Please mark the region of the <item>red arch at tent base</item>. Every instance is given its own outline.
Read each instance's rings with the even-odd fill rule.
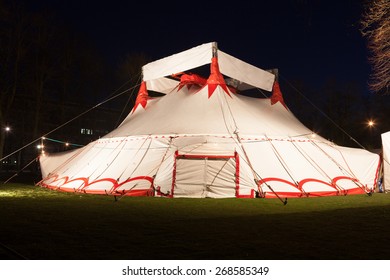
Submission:
[[[345,191],[345,193],[341,193],[336,191],[320,192],[311,192],[306,194],[302,193],[282,192],[278,192],[277,194],[279,197],[286,198],[292,198],[311,197],[315,197],[336,196],[352,195],[359,194],[366,194],[366,192],[360,188],[353,188],[355,189],[350,189]],[[266,192],[265,194],[265,198],[277,198],[276,194],[274,193],[270,192]]]
[[[297,185],[291,182],[283,179],[270,177],[259,181],[258,183],[260,187],[263,185],[273,181],[282,182],[295,188],[300,192],[279,192],[278,191],[276,195],[272,190],[263,194],[265,198],[277,198],[277,196],[282,197],[294,198],[303,197],[311,197],[334,196],[344,196],[350,194],[365,194],[371,191],[364,186],[355,178],[344,176],[339,176],[332,179],[331,183],[312,178],[302,179]],[[304,192],[304,184],[308,183],[313,182],[323,184],[328,186],[334,189],[334,191],[326,191]],[[357,186],[356,188],[348,189],[344,189],[338,186],[337,183],[340,180],[349,180],[355,183]]]
[[[66,176],[58,179],[58,175],[52,175],[47,177],[36,184],[49,189],[52,189],[57,191],[70,192],[74,192],[90,194],[114,195],[137,196],[154,196],[154,191],[152,187],[153,182],[153,178],[149,176],[139,176],[128,179],[120,183],[116,180],[112,178],[103,178],[90,182],[88,178],[82,177],[69,180],[69,176]],[[138,181],[141,180],[145,180],[149,182],[150,186],[149,188],[141,189],[117,190],[122,186],[127,183],[134,181]],[[102,182],[107,182],[112,184],[110,191],[102,190],[91,190],[87,188],[94,184],[100,183]],[[70,188],[65,185],[77,181],[81,181],[81,185],[77,188]],[[64,181],[64,183],[57,185],[53,185],[52,186],[53,182]],[[48,181],[51,183],[44,183]]]
[[[156,194],[153,185],[153,178],[149,176],[139,176],[131,178],[119,183],[118,181],[112,178],[103,178],[90,182],[88,178],[83,177],[71,179],[67,176],[59,178],[58,175],[51,175],[38,182],[37,185],[53,190],[65,192],[71,192],[93,194],[127,196],[164,196],[157,188]],[[336,196],[356,194],[365,194],[370,191],[364,187],[358,187],[346,190],[338,188],[335,184],[338,180],[347,179],[358,183],[355,178],[343,177],[338,177],[333,179],[331,184],[315,179],[309,178],[301,181],[298,186],[286,180],[278,178],[265,178],[259,182],[259,186],[274,181],[285,183],[298,189],[297,192],[279,192],[275,193],[271,191],[264,192],[264,198],[277,198],[277,196],[289,198],[310,197]],[[303,192],[303,185],[309,182],[313,182],[322,183],[331,187],[334,188],[334,191]],[[150,186],[149,188],[139,189],[128,189],[118,190],[122,185],[134,181],[145,181],[149,182]],[[105,190],[92,190],[87,187],[102,182],[113,184],[109,191]],[[241,195],[235,197],[239,198],[255,198],[254,190],[248,195]],[[72,183],[80,180],[80,185],[76,188],[66,187],[67,184]],[[62,181],[62,183],[58,185],[53,185],[53,183]],[[173,197],[169,195],[168,197]]]

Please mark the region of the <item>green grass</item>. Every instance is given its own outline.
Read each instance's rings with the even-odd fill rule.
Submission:
[[[0,259],[17,259],[23,257],[28,259],[45,260],[92,259],[125,260],[136,259],[227,259],[301,260],[312,259],[320,260],[337,259],[390,259],[390,194],[357,195],[334,197],[290,199],[285,207],[278,199],[180,199],[125,197],[116,202],[111,196],[89,195],[57,192],[34,186],[18,184],[0,184]]]

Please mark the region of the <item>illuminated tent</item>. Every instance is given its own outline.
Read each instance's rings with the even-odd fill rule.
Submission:
[[[362,149],[339,146],[315,134],[300,122],[289,110],[285,103],[274,75],[235,58],[219,50],[215,43],[208,43],[150,63],[143,67],[143,79],[134,108],[119,126],[104,137],[76,150],[64,153],[40,156],[42,176],[41,186],[62,191],[114,195],[213,198],[297,197],[339,195],[369,193],[375,188],[380,164],[379,156]],[[269,98],[252,97],[240,94],[252,88],[270,92]],[[191,72],[204,65],[210,65],[209,76],[205,78]],[[151,98],[148,93],[152,91],[162,93],[161,97]]]
[[[383,190],[387,192],[390,191],[390,130],[389,132],[383,133],[381,136],[382,140],[383,164],[383,183],[382,181],[383,186]]]

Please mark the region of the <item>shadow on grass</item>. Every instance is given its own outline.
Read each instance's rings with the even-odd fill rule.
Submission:
[[[115,203],[112,197],[102,196],[64,194],[34,187],[19,187],[9,187],[9,195],[0,191],[1,243],[16,251],[26,258],[39,260],[98,259],[116,260],[147,259],[165,260],[180,259],[250,259],[281,260],[294,259],[299,260],[314,259],[318,260],[337,259],[388,259],[390,252],[388,237],[390,233],[390,196],[379,194],[372,197],[358,196],[304,199],[291,200],[285,207],[275,200],[251,199],[172,199],[150,198],[124,198]],[[0,259],[19,259],[17,255],[0,251]]]

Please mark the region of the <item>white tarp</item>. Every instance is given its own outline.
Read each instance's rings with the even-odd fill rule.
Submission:
[[[218,61],[221,73],[234,79],[253,86],[264,90],[271,91],[274,83],[275,77],[272,73],[263,70],[251,65],[236,58],[221,51],[218,51]]]
[[[156,92],[167,94],[171,92],[178,86],[179,82],[175,80],[164,77],[153,80],[149,80],[146,82],[146,86],[148,90],[154,91],[158,91]]]
[[[207,43],[182,52],[178,53],[156,61],[149,63],[142,67],[144,81],[152,80],[186,71],[190,69],[196,68],[202,66],[211,62],[212,55],[213,43]]]
[[[383,182],[384,190],[389,191],[390,191],[390,130],[389,132],[383,133],[381,136],[382,140],[383,156]]]

